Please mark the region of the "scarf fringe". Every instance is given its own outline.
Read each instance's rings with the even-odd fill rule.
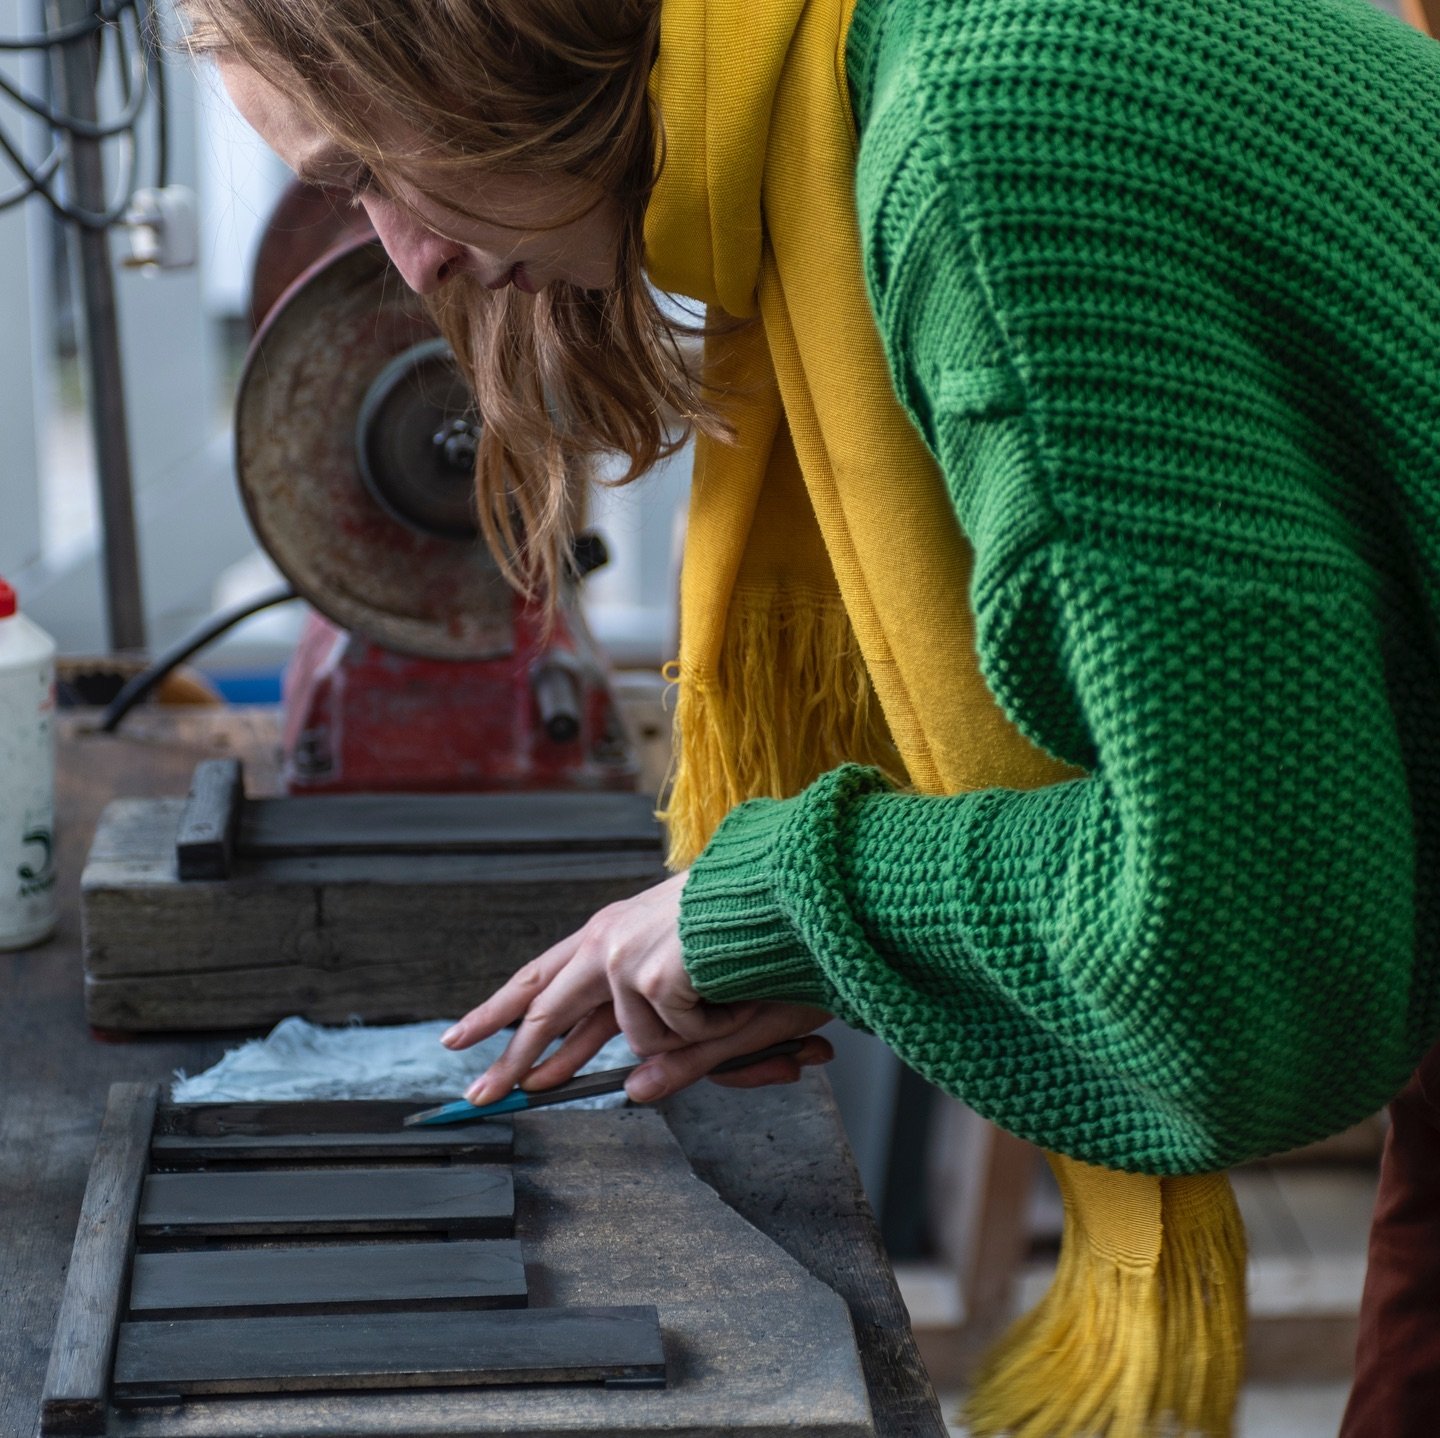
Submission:
[[[691,865],[729,809],[748,797],[791,797],[825,772],[847,762],[875,765],[897,784],[905,784],[904,772],[843,604],[834,596],[771,591],[733,595],[716,677],[667,665],[667,677],[678,684],[668,801],[658,816],[669,825],[669,866],[677,871]]]
[[[1001,1339],[982,1365],[963,1416],[975,1438],[1230,1438],[1244,1368],[1246,1236],[1229,1182],[1223,1174],[1154,1180],[1161,1186],[1162,1239],[1154,1265],[1116,1257],[1086,1226],[1090,1204],[1066,1181],[1065,1162],[1052,1159],[1064,1200],[1065,1230],[1055,1279],[1045,1298]]]

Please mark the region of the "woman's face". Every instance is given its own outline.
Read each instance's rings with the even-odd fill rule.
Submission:
[[[620,231],[619,208],[606,198],[579,212],[595,198],[580,182],[566,178],[482,173],[469,185],[456,184],[453,193],[458,210],[399,180],[382,192],[356,157],[343,151],[286,92],[239,59],[223,56],[218,61],[221,80],[240,114],[299,178],[349,191],[364,209],[384,247],[406,283],[419,294],[432,293],[448,280],[466,274],[492,290],[510,285],[531,294],[556,281],[591,289],[605,288],[614,281]],[[484,213],[484,221],[465,211]],[[557,226],[554,221],[579,214]]]

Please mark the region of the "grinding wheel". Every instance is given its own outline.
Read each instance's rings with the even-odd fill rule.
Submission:
[[[252,335],[295,280],[326,255],[361,238],[376,238],[367,214],[353,204],[345,191],[292,179],[288,181],[266,222],[255,253],[250,282],[250,328]]]
[[[235,423],[237,477],[244,502],[260,543],[299,593],[332,621],[395,652],[446,659],[486,659],[513,651],[512,592],[477,534],[471,476],[477,425],[468,390],[420,300],[399,280],[378,243],[361,240],[324,257],[301,276],[271,309],[250,348],[239,388]]]

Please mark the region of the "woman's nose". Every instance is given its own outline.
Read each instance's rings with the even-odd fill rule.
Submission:
[[[465,249],[461,244],[436,233],[397,204],[366,199],[363,203],[382,245],[407,285],[419,295],[431,294],[463,268]]]

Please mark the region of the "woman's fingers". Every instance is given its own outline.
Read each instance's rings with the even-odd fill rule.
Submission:
[[[611,992],[615,1015],[630,1047],[638,1056],[645,1057],[682,1045],[685,1041],[671,1031],[648,1001],[633,989],[612,980]]]
[[[805,1039],[800,1050],[796,1054],[772,1059],[724,1074],[708,1075],[710,1081],[718,1085],[735,1088],[752,1088],[798,1081],[804,1068],[830,1062],[834,1057],[834,1048],[828,1040],[818,1035],[811,1035]]]
[[[757,1005],[751,1001],[735,1004],[710,1004],[696,997],[694,1003],[677,1002],[676,989],[645,985],[634,987],[612,975],[611,986],[617,1019],[631,1047],[637,1055],[644,1057],[683,1047],[693,1043],[724,1037],[737,1031],[752,1019]]]
[[[583,931],[567,937],[521,968],[499,989],[481,1004],[467,1013],[442,1035],[440,1042],[451,1050],[466,1048],[517,1022],[574,955],[581,941]]]
[[[493,1102],[511,1091],[536,1063],[550,1043],[565,1034],[610,999],[604,969],[581,955],[569,961],[531,1002],[502,1055],[467,1089],[466,1098],[477,1106]]]
[[[679,900],[686,876],[681,874],[601,910],[579,931],[522,968],[490,998],[455,1024],[442,1040],[450,1048],[463,1048],[512,1024],[516,1029],[502,1055],[471,1085],[466,1097],[476,1105],[493,1102],[527,1077],[551,1042],[574,1029],[570,1042],[531,1083],[547,1086],[570,1076],[614,1029],[590,1017],[604,1007],[639,1055],[658,1055],[710,1045],[721,1059],[771,1040],[735,1043],[735,1036],[749,1033],[763,1004],[712,1005],[699,998],[685,970],[678,934]],[[783,1036],[803,1031],[791,1028]]]
[[[816,1008],[779,1002],[759,1003],[747,1025],[724,1037],[708,1040],[648,1058],[626,1085],[628,1095],[637,1102],[648,1102],[677,1091],[706,1076],[721,1062],[788,1039],[803,1036],[830,1019],[830,1015]],[[798,1078],[802,1054],[811,1062],[827,1061],[833,1052],[826,1040],[816,1039],[817,1046],[785,1059],[768,1060],[749,1069],[721,1076],[717,1081],[730,1083],[744,1075],[741,1086],[756,1086],[763,1082],[790,1081]]]
[[[532,1069],[520,1080],[520,1086],[530,1092],[551,1088],[570,1079],[612,1038],[620,1032],[612,1005],[605,1004],[577,1024],[559,1048]]]
[[[731,1004],[713,1004],[694,996],[693,1002],[686,1000],[677,992],[672,991],[664,997],[669,1000],[667,1006],[658,1008],[658,1017],[675,1039],[664,1047],[671,1048],[725,1038],[743,1028],[753,1020],[758,1007],[757,1003],[750,1001]]]

